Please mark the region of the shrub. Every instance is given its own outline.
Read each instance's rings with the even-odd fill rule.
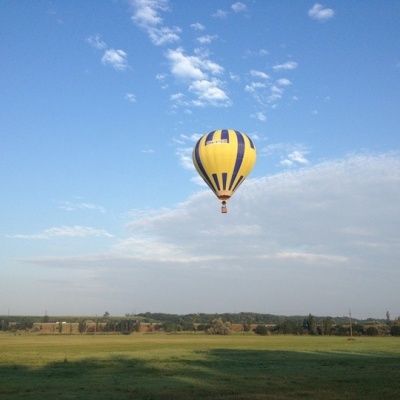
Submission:
[[[367,336],[377,336],[379,333],[378,329],[376,327],[372,326],[371,326],[367,328],[366,331],[365,330]]]
[[[393,325],[390,330],[390,334],[393,336],[400,336],[400,325]]]
[[[257,326],[254,330],[255,333],[261,335],[267,335],[268,331],[267,332],[267,327],[264,325],[257,325]]]

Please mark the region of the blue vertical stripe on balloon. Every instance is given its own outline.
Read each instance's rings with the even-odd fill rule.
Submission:
[[[217,174],[215,173],[212,175],[217,189],[218,191],[220,190],[220,186]]]
[[[234,192],[239,185],[243,180],[244,177],[242,176],[240,176],[239,180],[238,180],[233,189],[232,192]]]
[[[222,130],[221,134],[221,138],[222,142],[224,140],[226,140],[227,143],[229,143],[229,131],[227,130]]]
[[[227,175],[229,175],[225,172],[226,173],[222,173],[222,180],[223,190],[226,190],[227,179]]]
[[[208,142],[213,140],[213,138],[215,131],[213,131],[209,133],[208,134],[204,143],[205,147],[206,146]]]
[[[248,139],[250,143],[250,147],[254,149],[255,148],[253,143],[251,139],[248,137]]]
[[[235,131],[237,138],[238,145],[236,159],[234,168],[232,176],[229,187],[229,190],[231,190],[237,175],[240,169],[243,160],[245,148],[243,135],[239,132]]]
[[[202,175],[203,175],[206,182],[211,189],[215,192],[215,188],[214,188],[210,179],[204,168],[203,164],[202,164],[199,152],[200,144],[201,140],[199,140],[196,145],[195,150],[195,158],[197,165],[198,166],[200,170]]]

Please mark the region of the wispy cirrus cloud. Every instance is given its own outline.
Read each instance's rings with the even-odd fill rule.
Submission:
[[[100,50],[105,49],[107,46],[105,42],[101,39],[101,35],[97,34],[90,36],[89,37],[85,39],[86,43],[87,43],[94,48]]]
[[[103,229],[98,229],[89,227],[79,226],[74,226],[70,227],[66,226],[62,226],[60,227],[56,227],[50,228],[38,233],[30,234],[21,234],[7,235],[7,237],[19,239],[48,239],[64,237],[80,238],[85,237],[106,237],[110,238],[114,236]]]
[[[145,154],[153,154],[155,152],[152,148],[147,145],[143,148],[142,148],[141,152]]]
[[[76,202],[64,201],[60,201],[56,203],[60,204],[59,205],[59,208],[67,211],[86,210],[91,210],[98,211],[102,213],[106,213],[106,209],[103,206],[85,202]]]
[[[335,13],[333,9],[325,7],[319,3],[315,3],[313,7],[309,9],[308,14],[310,18],[317,20],[321,22],[324,22],[334,17]]]
[[[255,118],[262,122],[267,120],[265,111],[268,109],[274,109],[278,106],[278,102],[283,99],[285,93],[288,87],[292,85],[292,81],[286,78],[280,78],[273,81],[273,74],[295,69],[299,65],[294,61],[290,61],[280,64],[276,64],[272,66],[271,75],[264,71],[257,70],[252,68],[247,76],[248,81],[243,90],[252,96],[260,109],[256,112],[251,114],[251,118]]]
[[[278,102],[283,98],[286,88],[290,86],[292,83],[288,78],[281,78],[275,81],[271,80],[269,75],[261,71],[252,70],[250,73],[250,77],[255,79],[244,86],[244,91],[250,94],[262,109],[262,110],[257,113],[252,115],[261,121],[265,121],[265,108],[275,108]]]
[[[306,145],[298,143],[273,143],[259,149],[260,154],[269,157],[274,157],[279,160],[278,165],[291,168],[295,167],[308,165],[310,163],[307,157],[310,151]]]
[[[260,121],[260,122],[264,122],[267,121],[267,116],[264,112],[258,111],[260,112],[257,112],[251,115],[251,117],[256,119]]]

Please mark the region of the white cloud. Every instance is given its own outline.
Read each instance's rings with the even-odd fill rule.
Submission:
[[[185,54],[183,48],[179,47],[176,50],[169,49],[164,53],[170,64],[170,68],[172,75],[182,83],[186,84],[188,92],[196,97],[187,101],[183,101],[183,96],[178,97],[172,96],[171,100],[175,102],[172,107],[184,106],[188,112],[188,106],[204,106],[208,105],[215,106],[226,106],[231,104],[228,96],[223,88],[224,82],[213,77],[215,75],[222,75],[224,72],[224,68],[208,58],[208,52],[203,49],[195,49],[195,55],[189,55]],[[160,15],[160,12],[164,12],[169,10],[167,0],[131,0],[133,11],[132,21],[137,25],[146,31],[155,45],[159,45],[173,42],[179,39],[180,27],[168,28],[163,25],[163,20]],[[205,35],[197,39],[202,44],[208,44],[218,36],[214,35]],[[190,26],[196,30],[203,30],[204,26],[198,22]],[[166,79],[163,74],[162,79]]]
[[[256,70],[251,70],[250,73],[251,76],[263,79],[269,79],[269,75],[264,72]]]
[[[257,119],[258,120],[262,122],[265,122],[267,119],[267,115],[266,117],[265,113],[261,112],[258,112],[254,114],[253,113],[252,117]]]
[[[180,28],[176,27],[173,28],[163,27],[159,29],[152,29],[148,31],[150,38],[155,45],[162,45],[179,41],[180,38],[178,34],[181,32]]]
[[[47,229],[39,233],[33,234],[24,234],[8,235],[8,237],[23,239],[48,239],[62,237],[100,237],[108,237],[110,238],[114,236],[102,229],[97,229],[89,227],[77,226],[70,227],[66,226],[61,226]]]
[[[224,68],[220,65],[208,59],[202,59],[202,64],[203,68],[209,72],[214,75],[219,75],[223,73],[224,72]]]
[[[203,24],[199,23],[193,23],[195,24],[191,24],[191,27],[195,30],[200,31],[205,30],[205,26]]]
[[[273,103],[282,98],[284,91],[283,89],[277,86],[273,85],[270,88],[270,94],[267,99],[269,103]]]
[[[59,208],[67,211],[86,210],[93,210],[98,211],[102,213],[106,212],[105,208],[102,206],[89,203],[83,202],[76,203],[68,201],[60,201],[59,204]]]
[[[142,153],[147,154],[153,154],[155,151],[153,149],[146,145],[141,151]]]
[[[246,85],[244,90],[247,92],[254,93],[257,89],[261,89],[266,87],[266,84],[265,84],[261,82],[251,82],[250,84]]]
[[[324,8],[321,4],[315,3],[313,7],[308,11],[308,15],[313,19],[320,21],[326,21],[334,17],[335,13],[333,9],[329,8]]]
[[[284,167],[296,168],[301,167],[307,166],[310,162],[307,156],[310,152],[307,146],[297,143],[272,143],[263,147],[259,146],[258,151],[259,155],[267,157],[270,162],[274,162],[276,166],[277,165]]]
[[[257,51],[246,50],[244,56],[244,58],[255,57],[263,57],[269,55],[269,52],[265,49],[261,49]]]
[[[199,37],[196,39],[199,43],[204,44],[208,44],[215,40],[218,36],[216,35],[205,35],[200,37]]]
[[[287,86],[291,85],[291,81],[285,78],[281,78],[283,79],[278,79],[276,83],[279,85],[283,86]]]
[[[125,70],[128,66],[127,55],[123,50],[119,49],[115,49],[111,48],[111,49],[106,50],[101,60],[104,65],[108,65],[112,66],[115,70],[121,71]]]
[[[297,165],[305,165],[309,164],[309,160],[304,156],[309,152],[305,151],[296,150],[286,155],[288,156],[281,160],[280,164],[287,167],[291,167]]]
[[[237,13],[245,11],[247,7],[244,3],[238,2],[237,2],[233,4],[232,5],[231,7],[234,12]]]
[[[220,106],[230,105],[230,99],[223,89],[223,82],[208,75],[221,75],[224,71],[223,67],[208,59],[204,55],[200,53],[194,56],[185,55],[182,47],[175,50],[169,49],[166,54],[171,66],[171,71],[174,76],[188,85],[188,91],[197,97],[190,103],[195,106],[203,106],[207,105]],[[182,105],[188,106],[187,102]]]
[[[278,71],[281,70],[291,70],[296,69],[298,65],[297,62],[292,61],[288,61],[288,62],[281,64],[277,64],[273,66],[273,69]]]
[[[89,283],[96,282],[95,288],[86,285],[75,296],[77,310],[83,300],[97,299],[93,307],[105,309],[111,304],[122,313],[128,302],[144,310],[179,313],[200,312],[225,312],[231,310],[247,310],[265,312],[265,303],[271,313],[293,314],[342,315],[351,307],[354,317],[359,313],[370,318],[377,311],[397,308],[398,275],[400,210],[398,206],[400,198],[400,158],[397,154],[369,155],[361,154],[322,163],[297,170],[247,179],[228,203],[228,214],[220,214],[218,201],[208,189],[193,195],[174,209],[164,209],[132,213],[129,225],[130,233],[108,252],[71,257],[31,257],[19,261],[35,268],[49,267],[46,278],[53,282],[47,285],[40,281],[32,282],[44,289],[54,287],[55,268],[68,269],[70,280],[82,282],[82,275],[91,276]],[[261,157],[258,162],[258,171],[264,170]],[[150,297],[148,283],[152,283]],[[127,293],[127,297],[114,295]],[[175,292],[181,293],[178,300]]]
[[[93,35],[85,39],[88,44],[96,49],[101,50],[105,49],[107,46],[105,42],[101,40],[101,36],[99,34]]]
[[[116,49],[112,48],[107,49],[106,42],[102,41],[100,35],[97,34],[86,38],[86,41],[89,45],[98,50],[104,50],[104,53],[102,57],[101,62],[105,65],[111,66],[116,70],[121,71],[125,70],[128,66],[127,56],[126,52],[120,49]]]
[[[201,68],[203,63],[202,63],[201,59],[195,56],[188,56],[184,54],[182,48],[178,48],[177,50],[171,50],[171,49],[167,51],[167,57],[171,64],[171,71],[173,75],[181,79],[202,79],[206,76]]]
[[[180,39],[179,35],[182,30],[178,27],[169,27],[163,26],[163,20],[159,14],[160,11],[164,12],[169,11],[168,2],[165,0],[131,0],[131,4],[133,9],[132,21],[146,32],[149,36],[152,42],[157,46],[178,41]]]
[[[130,102],[132,102],[132,103],[137,101],[136,96],[135,94],[131,93],[126,93],[125,95],[125,99]]]
[[[141,26],[152,26],[160,24],[162,22],[162,18],[158,15],[158,10],[166,11],[168,10],[167,1],[165,0],[132,0],[131,3],[135,11],[134,15],[132,17],[133,21]]]
[[[253,81],[245,85],[244,90],[252,95],[255,101],[264,109],[269,108],[277,108],[279,101],[284,97],[285,89],[293,83],[289,79],[283,78],[276,80],[276,84],[273,84],[269,79],[270,77],[264,72],[256,70],[250,70],[250,76],[255,78],[262,79],[262,80]],[[293,65],[283,64],[274,69],[282,69],[293,68]],[[256,113],[251,116],[256,117]],[[265,114],[263,113],[259,115]]]
[[[229,12],[219,9],[212,15],[212,16],[216,18],[223,19],[227,17],[228,13]]]
[[[198,106],[203,106],[209,104],[217,106],[228,106],[231,104],[228,96],[225,92],[221,87],[221,81],[217,79],[206,80],[205,79],[201,80],[197,80],[192,82],[189,87],[189,90],[197,95],[197,100],[193,103]]]
[[[231,72],[229,73],[229,77],[232,81],[236,82],[240,82],[240,76],[237,74]]]
[[[175,93],[176,94],[172,94],[170,97],[171,100],[174,101],[182,99],[184,96],[184,94],[182,93]]]
[[[194,168],[192,158],[192,154],[193,148],[191,147],[178,147],[175,152],[178,157],[179,161],[179,162],[183,167],[185,169],[190,170],[194,170]]]

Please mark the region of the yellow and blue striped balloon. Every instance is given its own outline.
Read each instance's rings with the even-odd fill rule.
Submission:
[[[256,149],[251,139],[245,134],[236,130],[226,129],[213,131],[201,137],[194,148],[192,157],[195,168],[203,179],[223,204],[222,212],[226,212],[226,202],[233,194],[251,171],[256,161]]]

